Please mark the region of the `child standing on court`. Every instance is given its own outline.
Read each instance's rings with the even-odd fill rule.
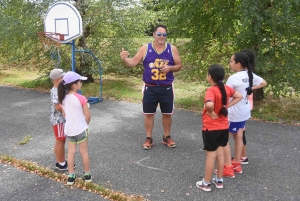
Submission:
[[[230,124],[229,127],[229,133],[233,136],[235,144],[234,153],[234,158],[232,162],[234,172],[229,170],[223,171],[227,173],[231,172],[231,174],[225,175],[229,177],[234,178],[234,173],[242,173],[242,168],[240,159],[243,147],[243,131],[245,127],[246,120],[248,120],[251,116],[250,109],[250,105],[248,101],[248,96],[252,94],[253,90],[261,88],[267,85],[266,81],[252,72],[252,68],[248,54],[245,52],[238,52],[231,56],[230,64],[231,70],[235,71],[236,73],[230,76],[227,81],[226,84],[234,89],[238,92],[242,94],[243,98],[242,100],[228,110],[229,113],[228,116]],[[229,164],[231,159],[230,148],[229,143],[225,148],[225,162]]]
[[[63,171],[68,169],[68,165],[66,160],[65,162],[65,141],[66,137],[64,133],[64,128],[65,118],[63,117],[61,104],[59,103],[58,98],[58,94],[57,89],[59,84],[62,80],[65,73],[62,69],[54,69],[50,72],[49,76],[53,84],[53,86],[50,92],[51,106],[51,111],[50,120],[53,126],[54,134],[56,139],[55,142],[54,151],[56,159],[56,168],[59,170]]]
[[[90,169],[90,165],[88,149],[88,138],[89,132],[88,127],[91,117],[87,102],[87,99],[83,96],[76,92],[81,89],[82,85],[81,80],[87,80],[87,77],[83,77],[77,73],[69,71],[64,76],[58,87],[58,100],[62,105],[63,109],[63,113],[66,119],[65,128],[65,133],[67,137],[68,145],[68,156],[69,172],[67,184],[69,185],[73,185],[76,179],[76,176],[74,170],[74,164],[76,149],[78,144],[84,168],[84,175],[83,179],[87,182],[91,182],[92,180]]]
[[[228,119],[227,117],[228,113],[227,108],[237,103],[242,99],[242,95],[231,88],[223,84],[223,80],[225,75],[225,71],[223,67],[218,65],[213,65],[209,67],[208,72],[206,79],[212,86],[206,90],[204,102],[205,102],[204,109],[202,115],[202,134],[204,146],[204,150],[206,150],[206,159],[205,176],[202,180],[197,182],[196,185],[199,188],[205,191],[211,191],[211,178],[216,187],[217,188],[223,188],[223,174],[224,164],[223,147],[227,146],[228,138]],[[214,178],[212,178],[214,167],[215,162],[216,158],[218,160],[217,165],[218,175]],[[229,101],[229,97],[232,97],[231,101]]]
[[[246,138],[245,133],[246,129],[244,129],[243,134],[243,144],[244,144],[241,155],[241,159],[240,160],[241,164],[248,164],[249,162],[247,155],[246,142]],[[252,50],[248,49],[244,49],[240,51],[243,52],[245,52],[247,55],[249,59],[249,63],[251,66],[254,73],[255,71],[255,54]],[[247,97],[250,105],[250,112],[253,108],[253,93]]]

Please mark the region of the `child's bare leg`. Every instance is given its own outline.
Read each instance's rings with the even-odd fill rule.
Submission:
[[[235,142],[235,148],[234,161],[236,162],[240,162],[240,159],[243,147],[244,146],[243,143],[242,139],[243,135],[243,129],[239,129],[236,134],[233,134],[233,135]]]
[[[228,165],[232,165],[231,162],[231,149],[230,147],[229,140],[227,144],[223,149],[225,164]],[[229,135],[228,137],[228,141],[230,138],[230,133],[227,135]]]
[[[84,168],[85,173],[86,172],[90,172],[90,163],[89,159],[88,146],[88,139],[85,140],[79,144],[79,147],[81,155]]]
[[[65,140],[57,140],[56,138],[54,149],[55,154],[56,158],[56,161],[60,163],[64,162],[65,160]]]
[[[223,177],[224,165],[224,148],[220,146],[219,146],[217,150],[217,176],[218,178],[222,178]]]
[[[73,174],[74,172],[75,156],[77,144],[75,143],[68,142],[68,166],[69,174]]]
[[[214,168],[214,164],[217,156],[217,151],[206,151],[206,160],[205,177],[205,182],[210,183],[212,178]],[[223,171],[222,172],[223,174]]]
[[[247,157],[246,150],[246,145],[244,145],[242,150],[241,157]]]

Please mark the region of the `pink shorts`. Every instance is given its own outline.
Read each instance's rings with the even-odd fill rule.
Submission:
[[[54,134],[56,138],[56,140],[65,140],[66,138],[66,137],[64,133],[64,123],[60,123],[60,124],[53,125]]]

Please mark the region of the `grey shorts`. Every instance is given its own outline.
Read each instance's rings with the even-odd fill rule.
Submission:
[[[89,129],[87,129],[80,134],[76,136],[67,136],[67,141],[73,143],[79,144],[84,141],[88,139],[89,131]]]

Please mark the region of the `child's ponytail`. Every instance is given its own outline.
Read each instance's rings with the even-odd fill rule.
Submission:
[[[227,101],[228,101],[226,92],[224,84],[222,80],[224,79],[225,75],[225,71],[223,67],[215,64],[213,65],[211,65],[208,70],[208,73],[211,77],[216,84],[217,82],[217,85],[220,90],[222,97],[222,103],[223,107],[220,109],[219,114],[220,115],[224,115],[226,118],[228,115],[228,111],[226,107],[227,105]]]
[[[228,111],[226,107],[227,103],[227,96],[226,91],[224,85],[225,84],[221,81],[223,80],[219,81],[218,81],[217,85],[219,88],[222,95],[222,101],[223,107],[220,109],[219,114],[224,116],[227,117],[228,115]]]
[[[249,83],[249,89],[247,91],[247,95],[252,95],[250,94],[254,91],[252,91],[253,81],[253,72],[255,69],[255,54],[252,50],[248,49],[244,49],[240,51],[246,53],[248,57],[248,61],[249,65],[247,68],[248,69]]]
[[[58,100],[62,105],[62,102],[64,99],[66,95],[66,91],[63,83],[65,81],[62,80],[59,84],[57,89],[58,91]]]

